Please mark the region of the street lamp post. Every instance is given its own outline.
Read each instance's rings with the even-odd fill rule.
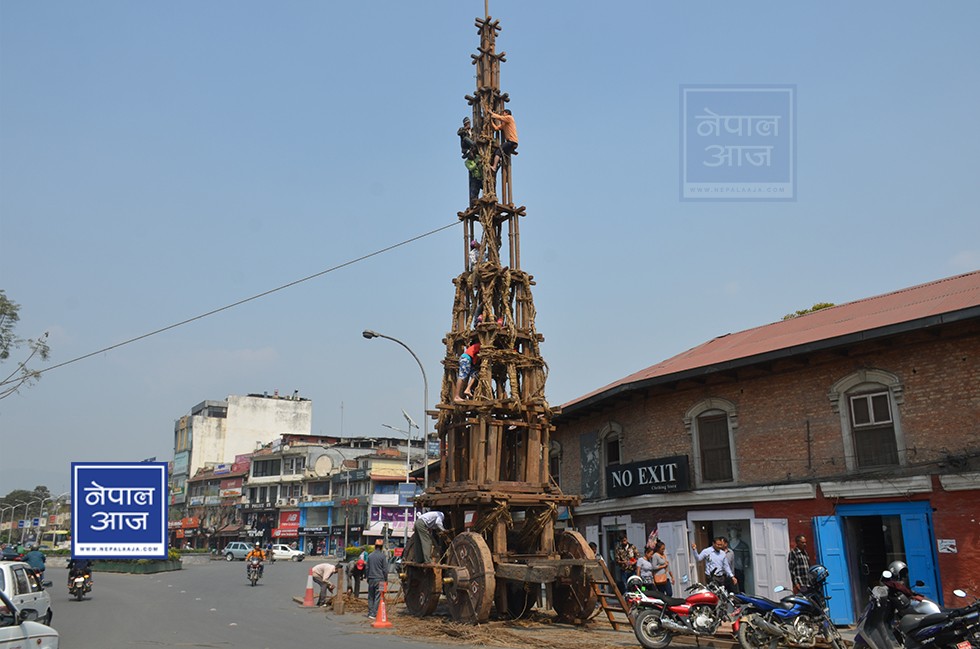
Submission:
[[[71,492],[64,492],[51,499],[53,504],[57,505],[55,509],[55,515],[59,514],[62,504],[62,499],[67,496],[71,495]]]
[[[405,433],[408,438],[408,448],[410,451],[411,437],[411,425],[414,424],[409,416],[403,410],[403,413],[408,421],[410,422],[408,431],[403,430],[383,423],[382,426],[398,432]],[[404,546],[407,547],[408,535],[408,522],[407,507],[404,513]],[[406,458],[406,476],[405,483],[410,484],[410,470],[409,457]]]
[[[27,526],[26,523],[29,518],[28,514],[30,506],[36,503],[43,502],[39,500],[32,500],[34,501],[23,502],[19,502],[17,506],[24,505],[25,507],[25,525],[22,529],[21,539],[20,543],[22,545],[26,537]]]
[[[405,482],[407,485],[410,481],[410,474],[411,470],[410,465],[410,456],[411,434],[411,426],[408,431],[391,426],[387,424],[380,424],[384,427],[397,432],[407,434],[408,446],[406,452],[406,475]]]
[[[11,510],[11,511],[17,507],[17,505],[7,505],[9,506],[0,507],[0,528],[2,528],[2,525],[4,514],[7,510]],[[12,535],[12,523],[13,511],[11,514],[11,520],[7,523],[10,525],[10,529],[8,529],[7,542],[10,542]]]
[[[426,423],[426,412],[428,404],[428,384],[423,365],[419,358],[411,348],[401,341],[395,338],[370,330],[363,330],[362,335],[365,339],[384,338],[392,341],[400,345],[410,353],[418,365],[422,374],[424,386],[424,400],[422,412],[422,422]],[[428,433],[427,429],[420,429],[423,442],[424,460],[424,488],[428,489]]]

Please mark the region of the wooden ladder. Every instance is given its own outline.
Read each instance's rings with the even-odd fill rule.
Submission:
[[[598,603],[605,613],[613,629],[617,631],[624,630],[633,631],[632,619],[628,615],[628,607],[613,578],[606,563],[600,555],[596,559],[601,568],[603,576],[603,580],[595,580],[591,581],[592,588],[596,595]]]

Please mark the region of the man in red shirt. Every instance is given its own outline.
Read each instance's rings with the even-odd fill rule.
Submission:
[[[463,394],[468,398],[473,398],[472,389],[476,379],[476,359],[480,349],[480,344],[474,341],[461,355],[459,359],[459,371],[455,394],[455,401],[464,401]],[[465,384],[465,392],[462,391]]]

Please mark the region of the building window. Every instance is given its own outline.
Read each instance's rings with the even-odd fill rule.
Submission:
[[[252,476],[255,477],[280,476],[281,472],[281,460],[276,459],[274,460],[265,460],[257,461],[252,464]]]
[[[697,426],[700,451],[700,465],[701,477],[703,481],[723,481],[727,482],[732,480],[732,462],[727,413],[713,411],[698,417]]]
[[[288,457],[283,459],[283,475],[291,475],[302,474],[305,467],[305,457]]]
[[[599,445],[600,481],[603,497],[607,490],[606,479],[608,467],[614,467],[623,463],[625,456],[623,449],[624,434],[621,425],[609,421],[599,432]]]
[[[700,402],[688,411],[684,419],[685,425],[692,439],[693,465],[696,484],[732,483],[737,481],[737,459],[735,450],[734,433],[738,425],[736,408],[734,404],[724,399],[710,398]]]
[[[854,373],[836,382],[830,390],[829,397],[833,410],[840,414],[845,453],[845,465],[850,471],[905,464],[904,439],[901,428],[898,408],[903,402],[903,389],[898,377],[886,371],[874,369],[865,369]]]
[[[330,482],[312,482],[308,484],[308,493],[312,496],[326,496],[330,494]]]

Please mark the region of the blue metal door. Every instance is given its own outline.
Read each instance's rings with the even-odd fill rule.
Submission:
[[[829,575],[826,587],[831,620],[836,624],[841,625],[845,624],[849,625],[855,623],[851,594],[849,584],[850,579],[843,538],[841,520],[838,516],[814,517],[814,527],[819,554],[818,561],[828,569]]]
[[[935,557],[935,544],[933,540],[931,521],[931,510],[921,511],[901,514],[903,536],[905,544],[906,562],[909,567],[910,585],[917,592],[921,593],[929,599],[943,606],[942,594],[938,587]],[[913,584],[920,579],[926,585],[917,587]]]

